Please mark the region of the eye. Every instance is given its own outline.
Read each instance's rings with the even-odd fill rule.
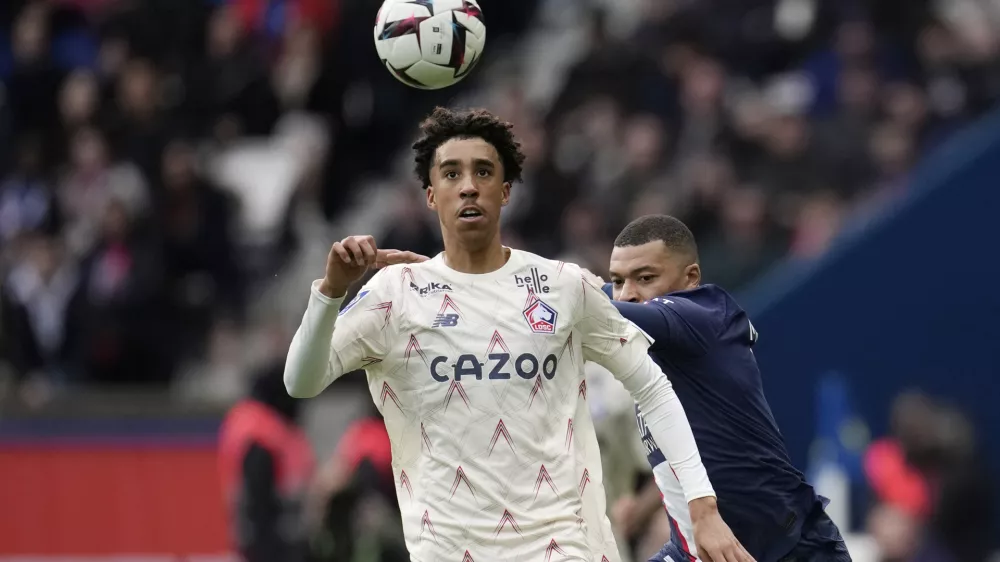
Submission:
[[[491,175],[491,171],[485,168],[483,169],[478,170],[477,175],[482,178],[488,177]]]
[[[449,172],[445,172],[444,176],[446,179],[453,180],[458,178],[458,173],[455,171],[447,171]]]
[[[611,281],[614,287],[619,287],[623,285],[623,281],[620,279],[612,279]]]
[[[639,277],[639,281],[643,283],[647,283],[652,282],[657,277],[653,275],[643,275]]]

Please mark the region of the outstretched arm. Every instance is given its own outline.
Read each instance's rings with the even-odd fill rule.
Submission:
[[[310,398],[318,395],[332,382],[346,373],[361,368],[360,356],[364,351],[365,332],[372,332],[365,324],[363,314],[355,313],[338,324],[338,316],[344,297],[332,298],[321,293],[319,287],[320,281],[315,281],[311,287],[309,301],[301,323],[292,340],[286,360],[284,378],[286,389],[290,396],[298,398]],[[361,302],[367,305],[371,290],[367,285],[344,311],[347,316]]]
[[[374,240],[369,236],[347,238],[334,244],[328,257],[326,276],[312,284],[307,308],[302,321],[291,343],[284,370],[284,381],[288,395],[299,398],[315,397],[334,380],[347,373],[363,368],[374,359],[381,359],[388,347],[392,333],[391,318],[391,290],[381,270],[364,286],[353,301],[340,310],[348,287],[369,268],[385,265],[383,253],[376,250]]]
[[[584,280],[582,284],[582,312],[576,328],[581,332],[584,358],[599,363],[611,372],[625,387],[639,405],[654,439],[662,448],[671,466],[676,473],[688,501],[716,496],[704,467],[685,412],[669,380],[646,352],[654,342],[652,335],[642,332],[620,314],[600,289]]]
[[[584,280],[580,315],[577,328],[581,333],[584,358],[599,363],[615,375],[638,403],[653,438],[660,446],[679,481],[690,509],[699,557],[707,560],[752,561],[752,557],[742,547],[718,513],[714,490],[709,480],[684,410],[669,380],[647,353],[652,339],[621,315],[599,288]]]

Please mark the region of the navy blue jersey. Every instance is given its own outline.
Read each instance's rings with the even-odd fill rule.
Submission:
[[[744,311],[726,291],[714,285],[705,285],[692,290],[672,293],[642,304],[615,301],[620,312],[655,339],[649,353],[668,376],[686,412],[704,464],[717,494],[720,513],[737,537],[758,562],[776,560],[794,547],[802,531],[802,524],[820,501],[813,489],[790,461],[784,442],[763,392],[761,375],[751,349],[757,339],[757,334]],[[637,418],[651,466],[665,464],[662,452],[649,435],[637,410]],[[610,295],[610,284],[603,289]]]

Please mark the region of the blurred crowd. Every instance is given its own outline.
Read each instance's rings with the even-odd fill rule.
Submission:
[[[508,217],[510,242],[550,256],[563,254],[605,272],[613,236],[631,219],[642,214],[670,213],[688,222],[699,241],[705,279],[737,292],[779,259],[819,256],[851,215],[871,209],[907,190],[914,164],[951,133],[993,106],[1000,92],[1000,16],[995,3],[960,0],[945,2],[815,2],[808,0],[705,1],[645,0],[597,9],[587,21],[588,33],[554,100],[540,108],[515,87],[503,89],[489,104],[514,122],[529,155],[525,187],[518,188]],[[413,228],[404,226],[391,245],[406,246],[413,238]],[[619,23],[627,5],[636,10],[628,25]]]
[[[42,403],[56,389],[78,384],[157,384],[196,379],[191,395],[230,401],[246,388],[246,369],[284,356],[288,317],[258,303],[288,266],[303,237],[329,244],[328,224],[344,214],[359,179],[384,167],[385,149],[403,143],[426,102],[399,86],[379,64],[371,47],[370,22],[381,1],[287,0],[12,0],[0,6],[0,270],[2,294],[0,382],[14,380],[27,402]],[[515,29],[531,10],[513,9],[511,18],[496,18],[498,33]],[[301,302],[284,306],[299,315]]]
[[[813,257],[823,252],[847,219],[905,191],[914,165],[925,152],[992,106],[1000,91],[998,13],[995,3],[983,1],[633,0],[617,2],[483,1],[490,32],[486,60],[471,78],[444,94],[406,89],[381,68],[371,48],[370,21],[379,0],[15,0],[0,6],[0,252],[3,370],[34,401],[63,384],[196,382],[189,395],[230,400],[245,388],[247,367],[278,361],[305,302],[290,296],[319,272],[329,242],[356,210],[372,206],[363,187],[379,176],[395,185],[387,221],[367,224],[383,245],[432,254],[441,249],[435,225],[412,178],[392,173],[419,119],[434,103],[450,103],[462,95],[481,101],[514,123],[528,157],[524,185],[519,185],[506,218],[506,243],[551,256],[564,256],[603,272],[616,231],[636,215],[665,212],[686,220],[699,239],[705,279],[737,292],[781,258]],[[518,38],[568,29],[578,36],[562,72],[547,73],[549,99],[531,94],[525,83],[549,45]],[[506,78],[486,80],[498,67]]]
[[[871,444],[864,456],[864,470],[873,500],[866,525],[885,562],[953,562],[991,559],[996,542],[992,479],[977,448],[975,434],[970,420],[953,407],[916,392],[908,392],[899,396],[892,407],[890,435]]]
[[[24,403],[40,405],[60,389],[77,385],[168,384],[184,397],[230,404],[256,380],[252,396],[297,423],[300,415],[279,384],[284,352],[305,304],[304,286],[319,274],[331,240],[347,234],[374,233],[382,246],[433,254],[442,249],[436,225],[409,170],[407,148],[418,120],[434,105],[472,99],[513,122],[528,157],[524,185],[517,185],[505,218],[505,243],[605,272],[614,236],[627,221],[642,214],[667,213],[681,217],[696,233],[706,280],[738,292],[781,259],[810,259],[824,252],[844,226],[906,192],[920,157],[995,105],[1000,93],[1000,4],[984,0],[481,0],[489,27],[486,58],[467,80],[444,93],[413,91],[394,80],[375,58],[370,26],[381,0],[4,0],[0,9],[0,388],[15,388]],[[971,429],[960,415],[923,397],[906,395],[893,412],[893,436],[872,446],[864,463],[876,500],[868,526],[887,560],[979,560],[987,543],[976,523],[988,519]],[[341,549],[358,549],[367,560],[406,559],[390,516],[396,504],[386,486],[386,439],[374,411],[354,424],[335,455],[319,469],[310,512],[321,558],[347,560]],[[593,401],[606,463],[629,457],[621,432],[633,432],[631,401],[624,396],[621,408]],[[633,466],[606,482],[611,496],[630,493]],[[389,197],[375,198],[376,184],[389,185]],[[266,560],[273,543],[254,544]]]

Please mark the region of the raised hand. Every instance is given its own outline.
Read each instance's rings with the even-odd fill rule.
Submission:
[[[321,293],[331,298],[339,298],[344,296],[352,283],[360,279],[369,267],[376,267],[378,249],[374,238],[368,234],[367,235],[349,236],[340,241],[333,244],[328,255],[324,278],[319,288]]]

